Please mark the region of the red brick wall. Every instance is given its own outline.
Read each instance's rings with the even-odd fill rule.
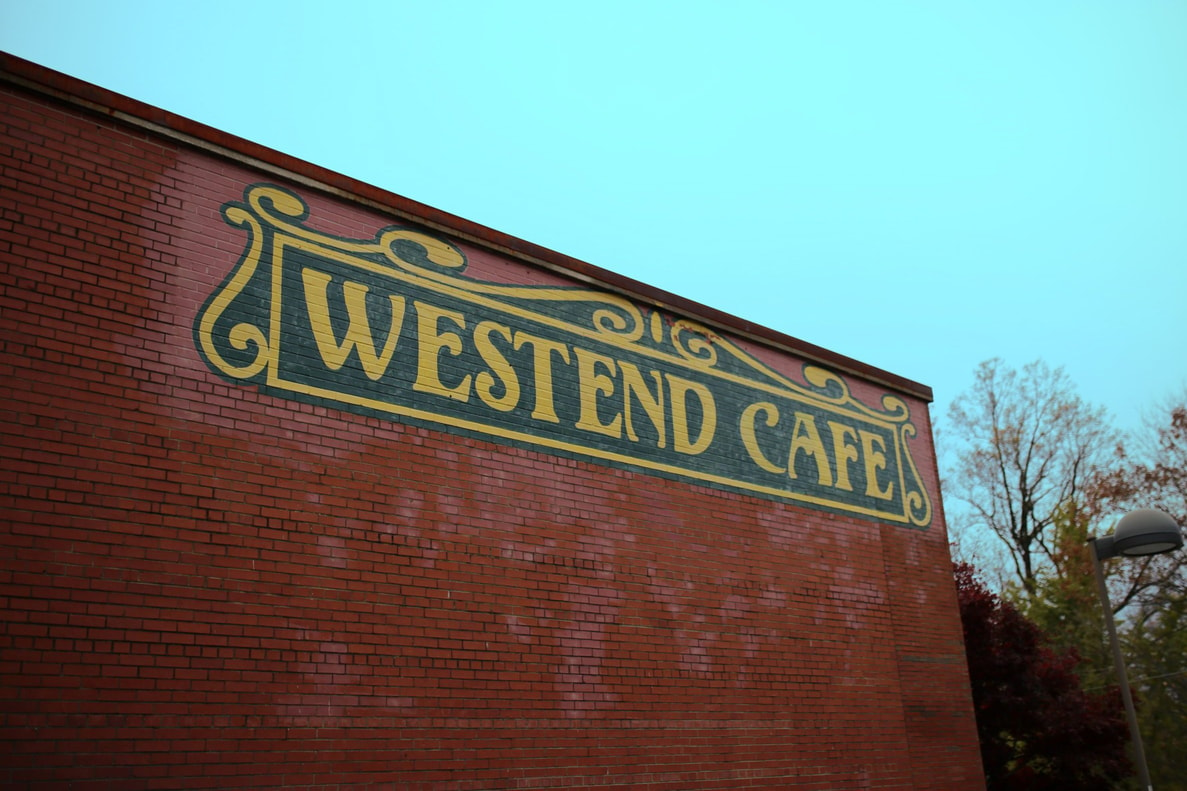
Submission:
[[[0,786],[41,788],[292,788],[972,789],[983,787],[925,403],[907,398],[919,435],[911,446],[936,511],[928,528],[919,529],[604,463],[290,399],[215,376],[194,346],[194,318],[243,252],[244,234],[221,219],[219,207],[262,179],[289,187],[311,203],[310,223],[342,237],[366,238],[393,219],[133,127],[8,86],[0,96],[0,513]],[[461,242],[474,275],[506,283],[565,284],[563,277]],[[797,371],[800,360],[738,340],[753,353]],[[875,404],[881,388],[853,380],[858,397]]]

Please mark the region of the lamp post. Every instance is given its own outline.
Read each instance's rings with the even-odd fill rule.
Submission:
[[[1145,509],[1129,513],[1119,521],[1113,535],[1089,539],[1093,549],[1095,576],[1130,730],[1135,758],[1143,791],[1153,791],[1123,658],[1121,653],[1101,561],[1118,556],[1138,556],[1169,553],[1183,546],[1182,530],[1169,515],[1161,511]]]

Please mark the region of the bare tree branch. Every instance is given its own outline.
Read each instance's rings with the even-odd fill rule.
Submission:
[[[1080,398],[1062,368],[1053,368],[1038,360],[1017,371],[995,358],[980,364],[972,387],[954,401],[949,413],[953,434],[962,441],[950,487],[953,495],[969,503],[982,526],[993,532],[1007,547],[1021,586],[1032,594],[1041,571],[1051,567],[1055,547],[1051,539],[1052,526],[1059,510],[1077,497],[1091,475],[1111,464],[1118,439],[1103,409],[1089,405]]]

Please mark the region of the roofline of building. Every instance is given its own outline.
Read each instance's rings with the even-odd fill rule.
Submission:
[[[0,51],[0,81],[104,117],[110,118],[248,167],[267,172],[308,187],[467,242],[518,259],[602,289],[691,318],[712,327],[879,384],[904,394],[932,402],[932,388],[804,341],[588,263],[467,220],[388,191],[12,55]]]

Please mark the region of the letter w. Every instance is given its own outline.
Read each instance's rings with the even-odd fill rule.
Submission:
[[[343,366],[352,348],[356,350],[365,373],[372,380],[378,380],[383,376],[395,350],[403,323],[405,308],[405,298],[389,294],[391,319],[386,341],[381,352],[377,354],[367,315],[365,296],[368,292],[367,286],[347,281],[343,285],[343,297],[347,310],[348,324],[344,339],[340,344],[337,340],[330,319],[327,291],[331,276],[305,267],[301,272],[310,325],[322,358],[329,369],[338,370]]]

